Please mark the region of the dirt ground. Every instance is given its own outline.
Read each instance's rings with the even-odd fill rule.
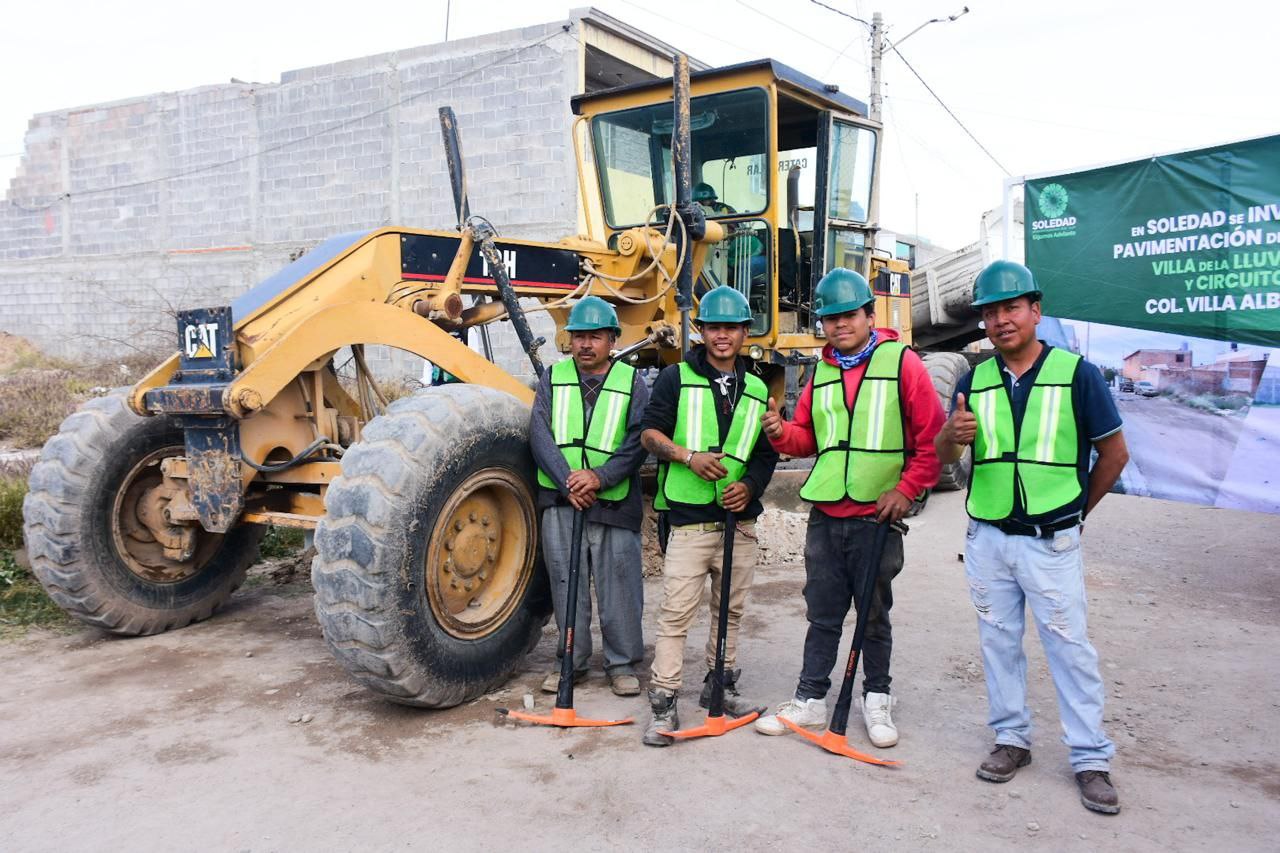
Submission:
[[[319,635],[304,579],[281,586],[264,577],[206,623],[153,638],[115,639],[89,629],[66,635],[38,633],[0,645],[0,847],[6,850],[217,849],[221,850],[514,849],[849,849],[868,842],[887,850],[1275,850],[1280,821],[1280,569],[1275,558],[1280,518],[1120,496],[1107,497],[1085,532],[1092,637],[1100,651],[1108,690],[1107,725],[1119,748],[1113,771],[1125,808],[1117,817],[1096,816],[1080,807],[1058,732],[1056,705],[1037,640],[1029,638],[1031,697],[1038,728],[1034,762],[1006,786],[980,782],[972,773],[990,741],[974,617],[959,560],[964,524],[961,495],[943,494],[911,525],[905,570],[896,583],[894,681],[902,743],[886,753],[905,762],[899,769],[877,768],[830,756],[793,737],[765,738],[747,730],[657,750],[638,743],[645,712],[640,701],[613,698],[599,674],[578,688],[579,711],[600,716],[636,714],[635,727],[565,731],[496,725],[494,710],[533,692],[554,657],[550,632],[505,690],[450,711],[424,712],[385,703],[348,679],[328,655]],[[745,690],[772,705],[793,690],[804,629],[799,555],[779,551],[793,537],[778,536],[756,578],[740,654]],[[688,647],[684,720],[696,722],[705,619]],[[770,522],[802,527],[803,518],[775,513]],[[652,577],[645,587],[653,614],[660,589]]]

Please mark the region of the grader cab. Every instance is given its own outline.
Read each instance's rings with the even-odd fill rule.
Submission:
[[[33,569],[56,602],[83,622],[122,634],[154,634],[210,616],[242,582],[267,524],[314,530],[315,608],[329,648],[353,677],[396,702],[437,708],[465,701],[504,681],[536,642],[550,612],[546,575],[540,564],[532,462],[527,443],[529,387],[463,341],[497,322],[511,322],[536,373],[543,370],[525,313],[547,310],[560,330],[555,343],[567,352],[566,315],[574,300],[592,293],[615,303],[623,326],[618,355],[642,367],[673,363],[689,343],[689,311],[706,289],[727,283],[747,296],[754,316],[745,352],[776,393],[821,351],[809,298],[820,275],[839,265],[863,271],[876,288],[878,318],[911,337],[907,266],[875,251],[879,130],[860,102],[767,59],[689,76],[683,62],[671,80],[576,97],[574,137],[586,234],[546,244],[499,237],[488,221],[470,215],[453,113],[441,110],[459,224],[443,232],[393,228],[331,237],[227,306],[183,311],[178,321],[180,351],[130,390],[92,401],[62,424],[31,474],[24,519]],[[388,405],[365,364],[364,348],[375,344],[413,352],[459,381],[422,389]]]

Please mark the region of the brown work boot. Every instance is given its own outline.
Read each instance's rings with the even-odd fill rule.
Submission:
[[[1085,770],[1075,774],[1081,797],[1082,804],[1089,810],[1106,814],[1117,814],[1120,810],[1118,794],[1110,779],[1109,773],[1105,771]]]
[[[546,693],[555,694],[558,692],[560,675],[560,670],[558,666],[556,669],[548,673],[541,684],[541,690]],[[578,684],[588,677],[589,671],[585,670],[575,670],[573,677],[573,684]]]
[[[975,772],[978,777],[987,781],[1002,783],[1007,782],[1015,776],[1019,768],[1029,765],[1032,759],[1030,750],[1006,744],[997,744]]]
[[[617,673],[609,673],[608,678],[611,690],[616,696],[635,696],[640,694],[641,690],[640,681],[635,674],[628,672],[621,672]]]

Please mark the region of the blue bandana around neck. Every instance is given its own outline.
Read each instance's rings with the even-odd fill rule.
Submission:
[[[842,369],[850,369],[856,367],[869,359],[877,343],[877,330],[872,329],[866,346],[860,352],[850,355],[845,355],[833,348],[834,359]]]

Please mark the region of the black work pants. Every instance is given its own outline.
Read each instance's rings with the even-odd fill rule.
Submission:
[[[808,523],[805,548],[806,582],[803,591],[809,625],[805,641],[802,670],[796,694],[801,699],[824,698],[832,685],[830,675],[836,663],[844,621],[863,585],[876,525],[873,519],[831,517],[815,507],[811,511]],[[892,606],[891,582],[903,568],[903,536],[896,531],[889,531],[880,563],[871,613],[862,648],[863,693],[889,693],[892,634],[889,612]]]

